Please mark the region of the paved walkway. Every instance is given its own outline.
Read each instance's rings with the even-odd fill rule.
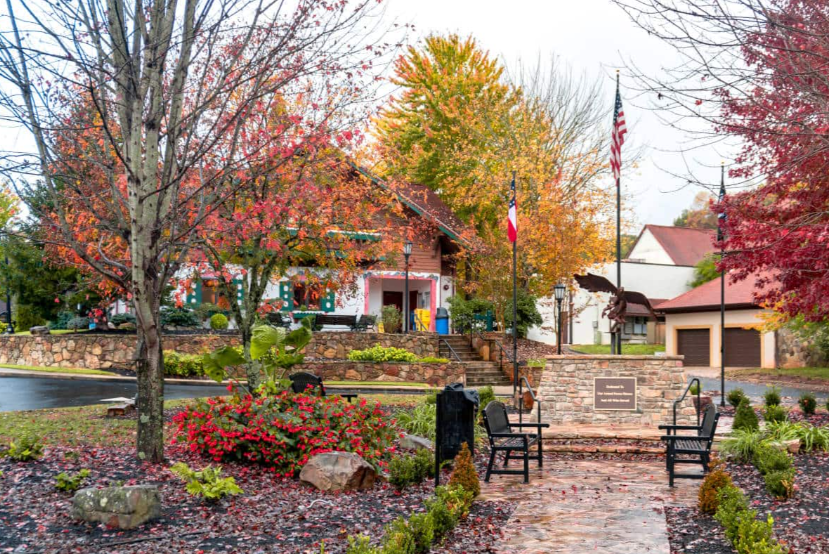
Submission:
[[[670,554],[664,506],[675,504],[693,505],[696,501],[696,492],[700,482],[696,480],[679,480],[673,490],[668,485],[663,461],[546,460],[544,468],[531,471],[530,484],[524,485],[520,476],[492,476],[490,483],[482,483],[482,500],[507,500],[518,502],[518,506],[505,527],[505,536],[495,548],[496,552],[514,554],[568,553],[631,554]]]

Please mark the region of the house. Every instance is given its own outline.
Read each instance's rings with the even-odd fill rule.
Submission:
[[[721,311],[720,313],[722,279],[715,279],[659,305],[659,311],[665,315],[666,335],[666,353],[670,355],[684,355],[686,366],[720,366]],[[762,314],[771,312],[756,303],[755,294],[758,284],[758,277],[753,277],[732,284],[726,276],[725,283],[725,320],[724,339],[726,367],[754,367],[775,368],[776,333],[762,331]]]
[[[440,307],[448,308],[447,299],[455,294],[455,256],[464,248],[476,247],[476,237],[455,215],[435,192],[422,185],[400,182],[393,183],[387,182],[355,166],[355,169],[374,184],[389,192],[403,210],[388,210],[381,221],[373,222],[373,226],[381,229],[354,234],[354,240],[377,240],[378,233],[396,233],[402,237],[418,217],[427,224],[418,226],[420,231],[412,241],[412,250],[409,260],[408,283],[410,313],[417,314],[410,328],[434,331],[436,310]],[[403,253],[387,261],[380,260],[357,276],[353,285],[340,291],[318,290],[317,279],[309,279],[312,275],[326,270],[312,267],[291,267],[279,282],[272,283],[266,291],[264,300],[280,298],[282,302],[282,311],[291,314],[295,320],[314,314],[336,313],[342,315],[380,315],[383,306],[393,305],[403,312],[406,271]],[[211,274],[204,274],[187,297],[186,303],[193,307],[205,302],[220,304],[221,300]],[[243,294],[241,277],[236,279],[238,295]]]
[[[649,224],[644,226],[627,256],[621,263],[621,285],[628,290],[641,292],[648,297],[654,307],[664,299],[673,298],[689,290],[694,276],[695,265],[707,255],[714,251],[713,242],[716,232],[709,230],[675,227]],[[571,344],[610,344],[610,321],[601,315],[609,299],[609,294],[594,294],[576,288],[563,305],[563,342]],[[664,341],[664,325],[653,318],[644,306],[629,305],[627,319],[623,332],[623,341],[631,343],[658,343]],[[528,334],[529,338],[552,344],[556,341],[555,328],[554,300],[545,297],[539,303],[539,308],[545,323],[541,328],[532,328]],[[616,263],[607,263],[590,269],[591,273],[603,276],[616,284]]]

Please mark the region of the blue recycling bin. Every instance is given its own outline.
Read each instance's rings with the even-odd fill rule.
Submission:
[[[438,334],[447,335],[449,334],[449,314],[447,309],[442,307],[438,307],[436,311],[435,320],[435,329]]]

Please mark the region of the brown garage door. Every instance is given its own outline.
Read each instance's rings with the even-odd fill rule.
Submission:
[[[710,329],[685,329],[677,331],[678,350],[678,354],[685,356],[684,363],[685,366],[710,366]]]
[[[725,328],[725,366],[730,367],[761,367],[761,340],[759,331],[755,329]]]

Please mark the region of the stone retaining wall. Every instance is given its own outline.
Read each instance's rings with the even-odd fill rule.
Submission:
[[[786,368],[809,367],[824,367],[829,361],[814,344],[807,340],[805,340],[796,333],[790,329],[784,327],[775,331],[776,362],[778,367]]]
[[[454,382],[465,382],[465,369],[463,364],[453,362],[445,363],[421,363],[387,362],[380,363],[366,362],[336,361],[311,361],[296,367],[297,371],[306,371],[322,377],[324,381],[382,381],[391,383],[398,382],[415,382],[426,383],[432,386],[441,387]]]
[[[673,403],[685,389],[686,379],[681,356],[581,356],[563,355],[548,357],[537,394],[541,400],[542,420],[553,425],[570,424],[632,424],[646,426],[654,426],[672,421]],[[635,411],[594,410],[594,381],[595,377],[635,377],[637,385],[637,407]],[[677,424],[696,424],[694,408],[690,396],[677,411]]]

